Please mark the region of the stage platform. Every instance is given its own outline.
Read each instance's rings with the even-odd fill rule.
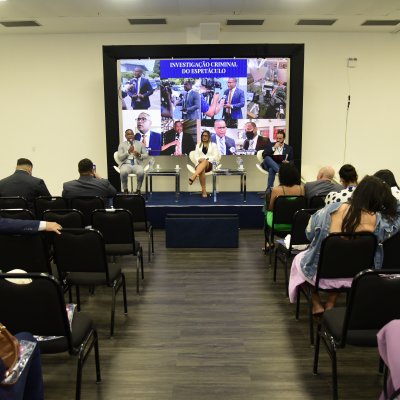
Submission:
[[[237,214],[239,217],[239,227],[249,229],[263,227],[263,216],[262,209],[264,202],[259,193],[255,192],[247,192],[246,198],[246,202],[243,202],[243,195],[238,192],[219,192],[217,195],[217,202],[214,203],[211,193],[207,199],[201,197],[201,193],[185,192],[180,193],[179,200],[176,202],[175,192],[153,192],[148,198],[146,202],[148,218],[151,222],[154,228],[165,229],[165,219],[167,214]]]

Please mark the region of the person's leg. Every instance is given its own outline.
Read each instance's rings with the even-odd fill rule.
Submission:
[[[140,192],[142,184],[144,177],[144,169],[142,165],[134,165],[132,171],[137,177],[137,191]]]
[[[264,169],[268,171],[268,188],[272,188],[274,186],[275,176],[277,172],[278,174],[279,168],[279,164],[277,164],[270,156],[266,156],[268,157],[265,157],[263,162],[262,165]]]
[[[123,191],[127,191],[128,189],[128,176],[132,171],[132,166],[129,164],[122,164],[120,167],[120,177]]]
[[[322,313],[324,312],[324,308],[321,302],[321,300],[318,292],[313,292],[312,295],[312,313],[313,315],[317,315]]]
[[[327,303],[326,301],[325,308],[326,310],[330,310],[330,309],[334,308],[336,302],[338,297],[339,297],[339,293],[335,292],[333,292],[328,295]]]
[[[189,180],[192,184],[196,179],[206,168],[208,164],[208,160],[203,159],[205,160],[201,161],[197,166],[196,165],[195,172],[189,179]]]
[[[199,178],[202,190],[202,197],[207,197],[208,195],[206,189],[206,180],[205,171],[203,170],[199,176]]]

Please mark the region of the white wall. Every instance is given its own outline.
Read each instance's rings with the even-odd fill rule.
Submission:
[[[60,195],[63,182],[77,177],[77,161],[87,156],[97,164],[99,172],[106,171],[106,155],[102,60],[102,45],[196,43],[192,31],[189,38],[185,33],[141,34],[124,35],[120,34],[34,35],[0,35],[1,62],[0,67],[0,132],[2,139],[0,150],[0,178],[8,175],[14,170],[16,158],[29,157],[34,163],[34,175],[44,178],[53,195]],[[305,43],[305,57],[303,141],[303,164],[315,172],[319,165],[331,164],[339,166],[345,161],[355,165],[361,175],[383,168],[391,168],[400,181],[400,166],[397,161],[399,144],[397,121],[398,106],[397,97],[400,92],[400,80],[397,69],[400,64],[400,36],[391,34],[297,33],[221,33],[220,43],[251,43],[256,38],[257,43]],[[249,171],[248,190],[259,190],[265,187],[265,178],[255,171]],[[351,103],[348,121],[347,150],[344,158],[346,107],[350,89]],[[347,57],[358,57],[357,68],[349,70],[346,66]]]

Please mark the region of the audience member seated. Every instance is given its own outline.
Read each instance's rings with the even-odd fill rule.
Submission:
[[[121,143],[118,148],[118,157],[121,163],[119,166],[120,170],[120,175],[123,192],[128,194],[128,174],[135,174],[137,179],[137,185],[136,194],[140,194],[142,184],[144,177],[144,173],[143,160],[149,156],[145,145],[139,141],[135,139],[134,133],[131,129],[127,129],[125,132],[126,141]],[[143,116],[138,118],[147,118]]]
[[[34,212],[34,198],[41,196],[50,196],[50,193],[47,188],[45,182],[41,179],[32,176],[33,163],[28,159],[24,158],[17,159],[16,171],[11,175],[1,180],[0,181],[0,197],[21,196],[25,198],[28,202],[30,210]]]
[[[340,191],[333,191],[328,194],[325,199],[325,205],[330,204],[336,202],[340,203],[341,202],[345,202],[350,199],[357,185],[358,179],[358,175],[353,165],[346,164],[341,167],[339,171],[340,181],[344,188]]]
[[[383,169],[376,172],[374,175],[375,176],[381,179],[388,184],[391,188],[392,193],[395,198],[399,200],[400,200],[400,192],[399,187],[395,179],[394,175],[391,171],[387,169]]]
[[[97,196],[111,199],[116,195],[117,191],[107,179],[102,179],[94,169],[92,161],[86,158],[78,162],[78,170],[80,175],[79,179],[74,180],[64,183],[62,195],[65,198],[70,198],[86,196]]]
[[[20,400],[43,400],[44,398],[43,382],[41,365],[40,348],[38,344],[36,344],[35,348],[16,383],[6,386],[0,385],[0,399],[3,400],[11,399]],[[36,343],[36,339],[30,333],[22,332],[15,335],[15,336],[19,341],[23,340]],[[2,382],[6,377],[7,370],[1,358],[0,359],[0,382]]]
[[[377,237],[379,243],[390,237],[400,229],[400,205],[392,195],[389,186],[378,178],[371,176],[366,176],[356,188],[350,201],[345,203],[337,202],[328,205],[313,215],[307,228],[306,234],[311,243],[308,249],[298,254],[294,259],[292,264],[289,285],[289,298],[292,303],[296,301],[297,286],[307,281],[313,285],[315,281],[315,276],[317,269],[321,244],[323,240],[331,233],[342,232],[350,233],[359,232],[373,232]],[[334,308],[338,293],[330,293],[324,308],[318,293],[314,292],[312,299],[314,315],[318,315],[326,309]],[[351,279],[337,279],[333,280],[321,280],[320,287],[325,289],[351,286]],[[375,256],[375,268],[381,268],[382,262],[382,246],[378,246]]]
[[[318,172],[316,181],[308,182],[304,185],[305,195],[308,200],[315,196],[325,196],[329,193],[333,191],[337,192],[342,190],[343,188],[342,186],[336,183],[332,182],[333,176],[334,178],[335,173],[334,169],[330,166],[323,166]]]
[[[58,223],[46,221],[30,220],[23,220],[7,218],[0,218],[0,234],[34,234],[40,231],[50,231],[59,234],[62,227]]]
[[[304,188],[301,184],[301,179],[300,174],[298,170],[293,163],[286,163],[281,165],[279,179],[280,177],[280,185],[275,187],[269,192],[267,192],[266,205],[268,204],[268,208],[266,216],[266,221],[268,226],[272,228],[273,216],[273,210],[275,199],[279,196],[286,196],[290,195],[297,196],[304,196]],[[279,230],[290,231],[291,227],[286,225],[275,225],[275,229],[279,231]]]
[[[195,173],[188,179],[191,186],[198,176],[199,178],[202,189],[202,197],[207,199],[208,195],[206,189],[206,180],[205,173],[212,170],[213,162],[218,163],[221,157],[217,145],[211,141],[211,136],[209,130],[203,130],[201,137],[201,142],[196,145],[194,158],[196,162]]]
[[[274,187],[275,175],[280,171],[280,166],[290,162],[293,160],[293,148],[290,146],[284,143],[286,135],[283,130],[279,130],[276,136],[276,142],[270,143],[267,146],[262,155],[264,159],[262,166],[268,173],[268,180],[267,189]]]

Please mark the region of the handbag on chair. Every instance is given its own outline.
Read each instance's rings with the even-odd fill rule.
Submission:
[[[19,358],[19,343],[17,339],[8,331],[4,325],[0,323],[0,358],[3,362],[7,369],[7,373],[11,371],[17,362]]]

